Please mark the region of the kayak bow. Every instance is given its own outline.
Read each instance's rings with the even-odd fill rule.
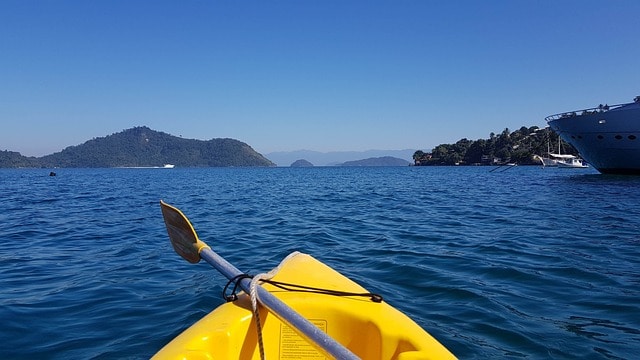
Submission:
[[[311,291],[288,291],[269,283],[258,286],[258,298],[263,307],[259,307],[262,340],[264,344],[264,354],[267,359],[322,359],[326,358],[399,359],[455,359],[454,355],[410,318],[384,301],[376,302],[360,295],[337,296]],[[250,283],[249,279],[239,280],[244,292],[239,294],[235,300],[228,302],[215,309],[163,347],[153,358],[159,359],[260,359],[256,319],[253,314],[248,288],[244,289],[243,282]],[[287,257],[279,267],[273,281],[356,294],[368,293],[366,289],[309,255],[297,253]],[[174,248],[182,256],[191,262],[197,262],[201,256],[230,280],[242,273],[216,254],[203,242],[198,239],[190,223],[178,209],[161,202],[165,223]],[[231,267],[233,271],[221,270],[221,262]],[[314,329],[309,333],[303,328],[310,324]],[[284,307],[273,307],[270,302],[281,303]]]

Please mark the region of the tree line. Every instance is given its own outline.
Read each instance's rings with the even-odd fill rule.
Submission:
[[[565,154],[578,155],[577,151],[571,145],[561,141],[557,135],[548,128],[541,129],[537,126],[523,127],[511,133],[507,127],[498,135],[492,132],[488,139],[469,140],[464,138],[453,144],[441,144],[432,149],[430,153],[419,150],[414,153],[413,158],[415,166],[444,165],[492,165],[510,163],[515,163],[521,165],[532,165],[541,163],[534,156],[543,156],[550,152],[555,154],[559,151]]]

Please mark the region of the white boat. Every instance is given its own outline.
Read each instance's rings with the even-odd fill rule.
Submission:
[[[552,153],[550,150],[550,142],[548,141],[547,145],[548,149],[547,150],[546,157],[536,155],[535,158],[541,162],[543,167],[566,167],[564,168],[574,167],[578,168],[583,167],[587,167],[581,160],[574,156],[569,154],[562,154],[562,140],[558,138],[558,153]]]
[[[544,167],[573,168],[588,168],[589,166],[581,159],[575,156],[567,154],[556,154],[550,153],[548,158],[535,155],[535,158],[540,161]]]
[[[175,167],[175,165],[173,164],[164,164],[163,168],[170,169]]]
[[[608,106],[602,105],[594,108],[562,113],[549,116],[545,119],[551,128],[565,141],[577,149],[581,157],[595,168],[602,173],[613,174],[640,174],[640,95],[631,103]]]
[[[551,157],[555,157],[556,165],[559,168],[586,168],[589,166],[583,162],[583,160],[573,155],[563,154],[550,154]]]

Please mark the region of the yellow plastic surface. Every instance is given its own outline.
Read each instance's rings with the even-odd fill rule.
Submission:
[[[385,302],[375,303],[365,297],[342,297],[320,294],[283,291],[265,283],[264,287],[362,359],[455,359],[454,355],[407,316]],[[182,333],[158,352],[153,359],[260,359],[257,342],[257,332],[253,319],[249,297],[242,293],[237,301],[221,305]],[[364,288],[309,255],[299,253],[285,263],[273,280],[349,292],[368,292]],[[259,316],[262,321],[264,345],[267,359],[293,360],[306,359],[326,359],[323,355],[273,315],[262,309]]]

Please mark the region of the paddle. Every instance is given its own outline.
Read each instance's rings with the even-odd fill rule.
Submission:
[[[168,234],[174,249],[179,255],[191,263],[196,263],[202,258],[230,280],[235,278],[243,273],[216,253],[205,243],[199,239],[191,223],[180,210],[161,201],[161,208]],[[262,287],[258,285],[257,290],[258,301],[280,320],[292,328],[301,336],[306,339],[320,351],[337,359],[359,359],[353,353],[310,322]],[[239,285],[245,293],[250,293],[250,279],[244,278],[239,281]]]

